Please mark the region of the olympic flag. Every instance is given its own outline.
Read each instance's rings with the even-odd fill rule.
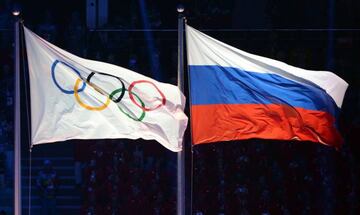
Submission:
[[[324,71],[312,71],[294,67],[278,61],[244,52],[221,42],[202,33],[187,25],[186,28],[188,59],[190,72],[191,118],[192,135],[194,144],[199,144],[212,142],[255,138],[270,139],[311,141],[337,147],[341,145],[342,139],[336,127],[336,119],[342,103],[348,84],[333,73]]]
[[[124,68],[106,63],[81,58],[65,51],[46,41],[24,27],[30,82],[31,108],[32,144],[48,143],[73,139],[92,139],[121,138],[136,139],[141,138],[149,140],[154,139],[170,150],[176,152],[181,151],[183,134],[187,126],[187,117],[184,113],[185,97],[176,86],[159,82]]]

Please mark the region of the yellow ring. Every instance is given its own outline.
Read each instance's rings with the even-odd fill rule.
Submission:
[[[79,85],[82,80],[79,77],[76,81],[74,88],[74,95],[77,102],[84,108],[88,110],[95,111],[101,111],[105,109],[110,103],[110,99],[108,96],[106,103],[105,101],[104,105],[97,107],[90,106],[82,102],[78,93],[78,89]]]

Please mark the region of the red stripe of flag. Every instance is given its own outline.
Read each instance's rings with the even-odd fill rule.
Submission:
[[[214,105],[192,105],[191,110],[192,118],[191,122],[192,126],[192,134],[194,145],[198,144],[222,141],[250,139],[251,138],[269,139],[288,140],[295,139],[303,141],[321,142],[327,145],[338,147],[342,144],[342,139],[338,131],[335,127],[335,118],[326,112],[292,107],[286,105],[270,104],[266,105],[258,104],[218,104]]]

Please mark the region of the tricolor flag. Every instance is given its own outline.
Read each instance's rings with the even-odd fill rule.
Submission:
[[[171,151],[181,151],[183,135],[187,125],[187,118],[183,111],[185,104],[185,98],[177,87],[169,84],[162,83],[124,68],[106,63],[80,58],[57,47],[41,38],[28,29],[24,28],[30,80],[32,144],[37,144],[76,139],[93,139],[124,138],[135,139],[139,138],[156,140]]]
[[[309,141],[318,142],[329,146],[340,147],[342,139],[337,129],[336,121],[348,84],[343,80],[333,73],[325,71],[315,71],[307,70],[288,65],[282,62],[248,53],[230,46],[206,35],[191,27],[186,25],[186,31],[188,58],[190,73],[191,121],[192,135],[194,144],[200,144],[220,141],[239,140],[253,138]]]

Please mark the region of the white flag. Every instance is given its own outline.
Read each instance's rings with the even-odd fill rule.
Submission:
[[[119,138],[156,140],[171,151],[181,151],[181,145],[184,132],[187,126],[187,117],[184,113],[185,97],[176,86],[158,82],[150,78],[121,67],[106,63],[81,58],[65,51],[44,40],[28,29],[24,27],[30,80],[31,108],[32,144],[48,143],[73,139],[98,139]]]

